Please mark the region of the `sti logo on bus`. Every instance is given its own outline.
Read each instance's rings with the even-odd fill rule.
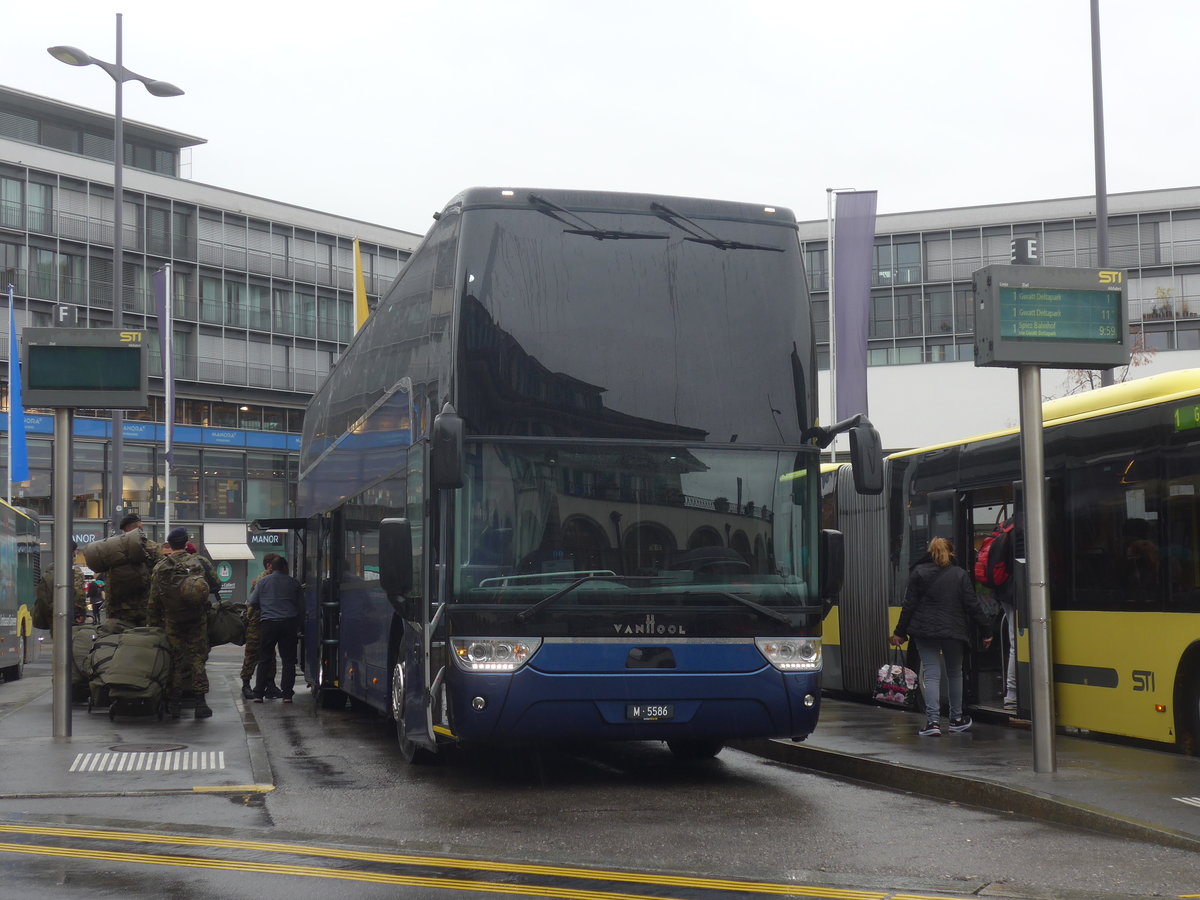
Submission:
[[[1123,272],[1118,270],[1102,270],[1098,273],[1099,283],[1101,284],[1114,285],[1123,283]]]
[[[657,624],[654,615],[648,614],[645,618],[645,623],[623,625],[618,623],[613,626],[616,633],[620,635],[686,635],[685,626],[673,624],[667,625]]]

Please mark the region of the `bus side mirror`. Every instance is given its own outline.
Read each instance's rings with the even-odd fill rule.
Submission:
[[[841,531],[830,529],[822,529],[819,534],[818,547],[818,561],[820,576],[820,595],[827,614],[843,583],[845,563],[844,558],[844,537]]]
[[[381,521],[379,540],[379,568],[380,584],[391,603],[395,606],[397,600],[409,594],[413,587],[413,569],[411,523],[406,518],[388,518]]]
[[[851,461],[856,492],[860,494],[879,495],[883,490],[883,460],[881,439],[877,430],[864,417],[859,424],[849,430]]]
[[[464,480],[464,463],[463,459],[464,447],[464,423],[451,404],[447,402],[434,420],[431,439],[431,479],[434,490],[462,488]]]

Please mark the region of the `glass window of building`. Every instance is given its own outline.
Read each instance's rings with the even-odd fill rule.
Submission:
[[[210,426],[216,428],[236,428],[238,425],[238,409],[236,404],[224,402],[214,402],[212,405],[212,419]]]
[[[894,336],[894,314],[891,294],[883,296],[873,296],[871,300],[869,328],[868,337],[873,338],[889,338]]]
[[[27,442],[27,452],[31,478],[29,482],[14,485],[14,505],[30,508],[42,516],[52,516],[52,469],[53,463],[52,440],[31,438]]]
[[[905,239],[905,241],[895,243],[894,250],[895,282],[899,284],[918,284],[922,281],[920,243],[915,239]]]
[[[269,287],[264,284],[252,283],[248,285],[247,298],[247,324],[250,328],[263,331],[269,331],[271,327],[271,296]]]
[[[205,450],[203,454],[204,474],[203,485],[204,503],[203,516],[207,519],[236,519],[245,517],[245,490],[244,457],[241,453]]]
[[[198,450],[178,448],[174,450],[171,471],[171,484],[170,497],[172,505],[170,517],[172,521],[188,520],[198,521],[200,517],[200,454]]]
[[[262,430],[269,431],[282,432],[286,430],[286,410],[268,407],[262,408]]]
[[[53,233],[53,187],[31,181],[27,186],[27,226],[29,230],[41,233]]]
[[[156,456],[153,446],[124,442],[122,452],[123,484],[123,495],[124,505],[135,510],[141,515],[162,516],[162,505],[159,490],[161,483],[161,473],[156,467]],[[161,416],[162,408],[161,404],[157,410]]]
[[[20,179],[5,177],[0,177],[0,226],[17,229],[21,227],[23,222],[22,209],[22,195],[24,184]]]
[[[104,487],[106,479],[105,448],[103,444],[97,443],[76,441],[73,448],[73,517],[78,518],[99,519],[104,517]]]
[[[233,326],[244,326],[246,322],[247,300],[246,296],[247,292],[246,284],[242,281],[225,280],[225,324]]]
[[[288,454],[250,453],[246,454],[247,478],[247,496],[246,517],[250,519],[288,516],[289,507]]]
[[[209,275],[200,275],[200,319],[204,322],[214,324],[222,324],[222,299],[221,278]]]

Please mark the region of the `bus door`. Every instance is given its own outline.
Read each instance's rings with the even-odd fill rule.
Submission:
[[[994,594],[1004,613],[992,629],[993,645],[987,650],[982,649],[982,639],[988,632],[972,622],[970,627],[971,643],[964,662],[964,689],[966,701],[972,705],[988,709],[1003,710],[1006,696],[1016,697],[1016,634],[1012,584],[1005,590],[993,591],[975,581],[976,594]],[[960,564],[974,577],[974,565],[982,544],[999,524],[1015,516],[1015,486],[1010,483],[975,488],[962,494],[960,505],[962,526],[956,545]]]

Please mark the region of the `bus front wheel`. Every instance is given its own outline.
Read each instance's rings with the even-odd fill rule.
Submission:
[[[420,765],[432,763],[437,759],[437,755],[431,751],[414,743],[406,734],[404,725],[405,703],[405,689],[403,667],[398,660],[393,667],[390,711],[394,726],[401,755],[409,764]]]

